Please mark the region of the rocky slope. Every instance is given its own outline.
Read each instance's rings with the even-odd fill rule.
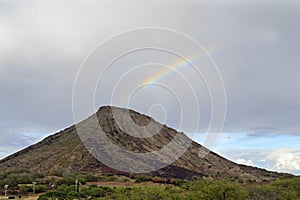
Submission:
[[[102,173],[110,173],[128,175],[128,173],[113,169],[103,164],[92,156],[83,144],[77,133],[76,128],[80,127],[80,132],[97,134],[97,129],[89,123],[91,119],[96,117],[107,137],[116,145],[131,152],[142,153],[149,152],[161,149],[173,140],[176,135],[180,135],[186,141],[191,140],[185,136],[185,135],[163,125],[159,124],[149,117],[127,109],[106,106],[100,108],[96,114],[80,123],[76,127],[72,126],[46,138],[40,142],[5,158],[0,161],[0,169],[6,171],[16,168],[20,168],[37,172],[48,173],[57,170],[67,173],[81,172]],[[226,159],[218,155],[213,152],[209,152],[204,158],[200,158],[198,154],[202,146],[192,141],[187,151],[177,160],[168,166],[147,175],[171,178],[192,179],[206,177],[221,177],[245,179],[259,180],[276,178],[287,175],[256,168],[237,164]],[[118,112],[118,117],[122,122],[122,117],[126,118],[125,114],[129,112],[134,123],[140,126],[147,126],[150,122],[162,127],[158,133],[148,138],[143,138],[135,137],[125,132],[116,121],[112,112],[112,107]],[[127,124],[127,131],[132,132],[136,132],[134,126]],[[151,130],[143,129],[147,134],[151,134]],[[89,141],[88,139],[84,142],[92,142],[93,140]],[[128,123],[125,119],[124,123]]]

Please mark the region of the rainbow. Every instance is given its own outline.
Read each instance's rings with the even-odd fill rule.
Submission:
[[[193,62],[198,60],[203,54],[199,55],[200,54],[193,54],[190,56],[188,56],[186,60],[182,58],[180,58],[177,60],[172,64],[162,68],[161,70],[152,76],[148,77],[144,82],[143,85],[145,85],[145,88],[148,88],[152,86],[156,83],[172,74],[174,71],[178,71],[183,69],[191,65]]]

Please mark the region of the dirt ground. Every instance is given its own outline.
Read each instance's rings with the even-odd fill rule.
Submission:
[[[131,180],[127,182],[117,181],[106,181],[100,182],[102,181],[95,182],[91,182],[85,183],[87,184],[83,186],[86,186],[90,185],[105,186],[125,186],[123,187],[128,186],[158,186],[162,185],[160,183],[146,182],[137,183],[133,180]]]
[[[39,196],[40,195],[35,195],[37,196],[32,196],[22,197],[20,198],[16,196],[15,200],[16,199],[29,200],[37,200]],[[5,199],[4,196],[0,196],[0,199],[2,199],[0,200]],[[7,199],[8,199],[8,195],[6,198]]]

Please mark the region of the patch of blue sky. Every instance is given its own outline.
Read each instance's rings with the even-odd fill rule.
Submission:
[[[257,135],[250,135],[246,133],[223,133],[215,147],[216,150],[227,149],[268,149],[289,148],[299,148],[300,140],[300,136],[292,135],[281,134]]]

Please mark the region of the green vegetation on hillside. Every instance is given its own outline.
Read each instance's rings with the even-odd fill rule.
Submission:
[[[234,179],[200,179],[193,181],[174,179],[167,179],[160,177],[152,177],[141,175],[135,175],[130,178],[111,174],[103,175],[95,175],[87,173],[75,174],[63,174],[54,172],[47,174],[38,173],[34,174],[28,171],[19,169],[14,171],[6,172],[0,172],[0,187],[3,188],[7,183],[9,186],[9,194],[16,195],[28,195],[33,194],[33,189],[32,182],[36,182],[34,189],[35,194],[40,195],[38,200],[47,200],[90,199],[170,199],[195,199],[213,200],[218,199],[223,200],[228,199],[271,200],[275,199],[282,200],[287,200],[300,199],[300,177],[281,178],[271,181],[264,181],[256,182],[252,180]]]
[[[299,199],[300,195],[300,177],[294,177],[296,178],[280,179],[267,183],[242,183],[225,180],[205,180],[203,179],[195,181],[172,180],[171,184],[167,184],[144,186],[105,186],[89,185],[83,186],[76,192],[73,185],[67,185],[65,184],[57,186],[56,188],[45,193],[39,197],[39,200],[59,199],[57,200],[76,199],[78,198],[83,199],[147,199],[151,200],[160,199],[196,199],[213,200],[217,199],[222,200],[230,199],[235,200],[243,199],[256,200],[271,200],[275,199],[282,200],[288,200]],[[136,180],[140,181],[140,177]]]

